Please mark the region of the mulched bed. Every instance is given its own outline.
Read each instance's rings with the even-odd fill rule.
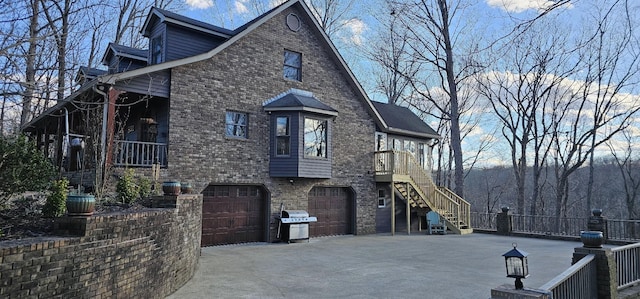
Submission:
[[[31,194],[10,202],[6,208],[0,210],[0,241],[13,240],[35,237],[52,236],[54,223],[55,219],[42,217],[41,210],[47,197],[39,194]],[[131,204],[127,204],[105,201],[97,201],[94,215],[101,214],[125,211],[131,211],[147,209],[148,205],[148,201],[144,200],[140,200]]]

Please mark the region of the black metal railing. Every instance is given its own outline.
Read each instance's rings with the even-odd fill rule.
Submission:
[[[580,232],[588,230],[589,217],[573,217],[559,218],[555,216],[537,215],[528,215],[508,214],[511,218],[511,231],[516,232],[550,235],[580,237]],[[630,242],[636,242],[640,241],[640,220],[610,219],[606,219],[606,228],[605,237],[610,240]],[[471,212],[471,224],[474,229],[497,230],[497,213],[491,213]]]

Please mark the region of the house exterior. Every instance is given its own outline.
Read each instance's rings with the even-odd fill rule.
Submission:
[[[367,234],[395,230],[395,213],[405,213],[406,227],[418,222],[427,210],[444,208],[429,202],[429,192],[439,192],[436,187],[415,195],[418,183],[411,181],[413,193],[405,179],[398,181],[393,162],[401,157],[429,178],[431,145],[437,134],[408,109],[370,101],[303,1],[288,1],[235,30],[221,28],[153,7],[141,31],[149,40],[149,48],[144,51],[110,43],[103,59],[107,72],[83,67],[76,78],[81,88],[67,99],[36,118],[24,128],[52,158],[62,171],[93,169],[93,180],[100,182],[109,178],[109,169],[135,168],[139,174],[156,175],[158,179],[188,182],[203,196],[202,246],[277,240],[280,210],[305,210],[319,219],[310,225],[310,235]],[[408,204],[395,207],[396,196]]]

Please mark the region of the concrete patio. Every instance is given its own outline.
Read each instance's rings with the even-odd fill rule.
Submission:
[[[512,248],[512,243],[516,242],[519,249],[529,253],[529,267],[531,276],[523,281],[526,287],[537,288],[565,270],[570,266],[574,247],[582,246],[581,242],[573,242],[479,234],[461,235],[426,235],[412,234],[323,237],[311,239],[309,243],[257,243],[203,248],[198,268],[194,277],[184,286],[167,298],[486,298],[490,298],[490,289],[503,284],[513,284],[514,280],[506,277],[503,254]]]

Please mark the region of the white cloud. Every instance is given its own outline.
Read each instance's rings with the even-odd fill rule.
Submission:
[[[185,0],[185,2],[190,8],[195,9],[204,9],[209,8],[213,6],[213,1],[211,0]]]
[[[234,6],[236,13],[241,14],[245,14],[249,12],[245,4],[248,1],[246,0],[240,0],[234,2]]]
[[[269,7],[272,8],[280,5],[286,2],[288,0],[270,0],[269,3]]]
[[[363,43],[363,39],[362,35],[368,28],[366,24],[362,20],[355,18],[344,21],[343,25],[346,29],[348,35],[348,41],[356,45],[360,45]]]
[[[531,9],[535,10],[540,11],[544,10],[554,5],[556,1],[546,0],[486,0],[487,5],[494,7],[497,7],[505,11],[515,13],[520,13]],[[573,7],[570,3],[564,6],[569,8]]]

